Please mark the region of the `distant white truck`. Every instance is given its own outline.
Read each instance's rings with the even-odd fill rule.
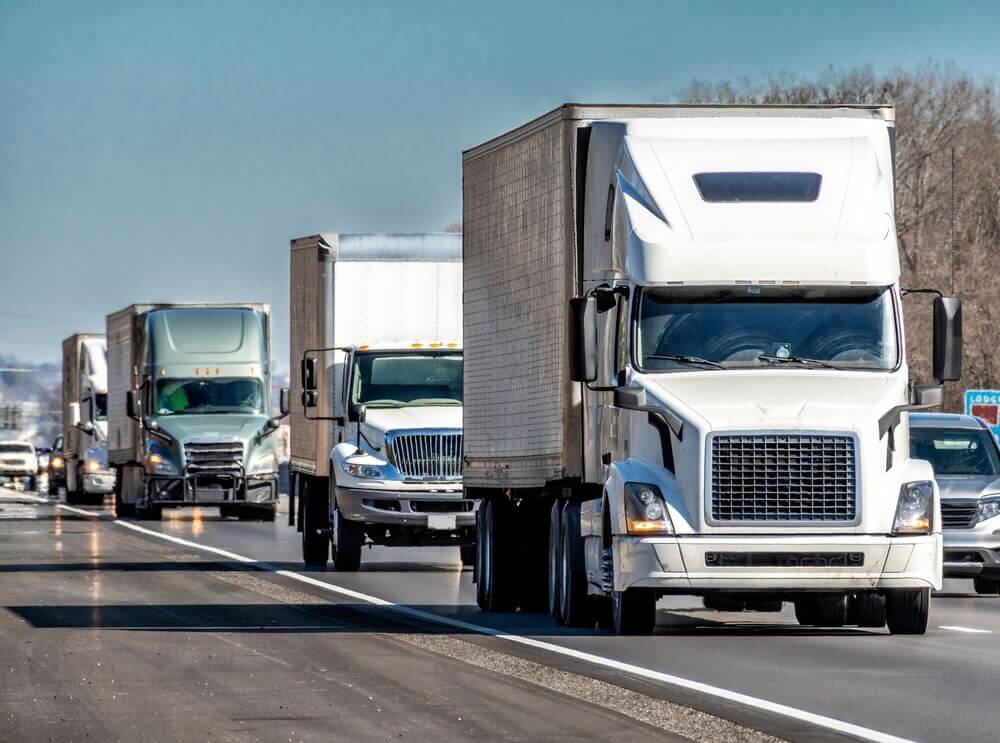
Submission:
[[[37,477],[39,469],[36,451],[31,443],[17,441],[0,441],[0,482],[10,482],[16,485],[26,486],[30,490],[35,490],[37,485]]]
[[[961,314],[957,299],[935,299],[935,385],[914,386],[905,355],[893,189],[894,113],[888,106],[565,106],[464,153],[465,483],[467,498],[479,499],[476,571],[478,605],[488,611],[547,606],[560,624],[588,625],[604,616],[620,634],[652,631],[657,597],[670,593],[702,595],[708,604],[776,608],[791,600],[802,625],[885,625],[894,633],[924,633],[932,589],[942,586],[942,541],[938,490],[929,463],[909,458],[907,410],[941,402],[941,382],[960,376]]]
[[[393,546],[459,545],[465,561],[471,562],[476,503],[464,497],[461,484],[462,428],[461,266],[459,234],[323,234],[296,239],[291,242],[291,357],[301,368],[292,378],[291,459],[291,488],[297,507],[304,563],[324,567],[331,558],[336,570],[358,570],[365,543]]]
[[[77,503],[89,497],[99,497],[114,492],[115,474],[108,464],[107,447],[107,414],[108,384],[106,335],[94,333],[77,333],[66,338],[62,345],[63,455],[67,503]]]

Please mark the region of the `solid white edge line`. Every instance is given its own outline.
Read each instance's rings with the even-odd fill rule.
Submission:
[[[989,630],[951,625],[942,625],[937,628],[946,630],[964,633],[987,634],[992,634],[993,630]]]
[[[279,575],[301,583],[377,606],[388,608],[398,613],[428,622],[487,636],[534,648],[609,669],[615,670],[744,706],[808,723],[844,734],[879,743],[914,743],[910,740],[830,717],[662,672],[480,625],[399,604],[323,581],[219,548],[192,541],[146,528],[132,522],[108,518],[101,518],[103,514],[86,511],[36,496],[20,496],[31,498],[70,512],[107,521],[121,527],[180,545],[220,556],[235,562],[253,565],[259,569]]]

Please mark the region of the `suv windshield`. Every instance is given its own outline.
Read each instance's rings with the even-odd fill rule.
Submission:
[[[984,430],[968,429],[926,428],[910,427],[911,458],[927,460],[931,463],[936,475],[963,475],[1000,476],[1000,457],[989,433]]]
[[[385,407],[461,405],[463,398],[463,356],[452,351],[439,353],[428,352],[360,353],[356,355],[352,379],[351,402],[364,404],[369,407]]]
[[[655,288],[642,290],[639,302],[636,338],[637,360],[642,368],[653,371],[714,367],[735,368],[782,366],[868,370],[891,370],[897,365],[898,353],[893,300],[888,288],[828,288],[743,286],[730,287]]]
[[[27,444],[15,443],[0,443],[0,454],[30,454],[34,451],[31,446]]]
[[[155,407],[157,415],[223,413],[257,414],[262,412],[262,400],[261,383],[255,379],[161,379],[156,381],[155,394]]]

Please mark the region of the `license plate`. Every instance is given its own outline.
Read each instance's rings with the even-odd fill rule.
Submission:
[[[455,514],[428,514],[428,528],[434,530],[455,530],[457,521]]]

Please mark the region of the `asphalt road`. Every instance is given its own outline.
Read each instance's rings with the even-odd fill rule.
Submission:
[[[166,511],[162,522],[142,522],[140,528],[225,550],[268,565],[266,571],[44,504],[9,504],[10,495],[0,505],[0,563],[5,611],[0,611],[1,669],[12,669],[0,684],[0,739],[34,739],[131,738],[154,718],[160,739],[313,739],[318,736],[372,739],[407,737],[414,739],[636,739],[677,734],[699,740],[745,739],[752,734],[727,720],[793,740],[836,738],[831,731],[725,699],[728,693],[746,694],[890,735],[916,740],[981,741],[995,738],[1000,716],[994,697],[1000,656],[1000,597],[976,597],[969,582],[950,582],[932,603],[931,630],[924,637],[890,637],[885,631],[801,629],[790,612],[725,614],[703,610],[695,597],[661,600],[655,637],[621,638],[603,632],[562,630],[540,615],[479,613],[470,572],[460,568],[457,548],[373,549],[364,552],[362,572],[354,574],[302,570],[297,532],[286,525],[221,520],[213,510]],[[282,575],[275,570],[456,619],[593,656],[713,686],[714,694],[694,693],[648,675],[616,672],[581,659],[431,626]],[[699,716],[675,702],[714,714]]]

